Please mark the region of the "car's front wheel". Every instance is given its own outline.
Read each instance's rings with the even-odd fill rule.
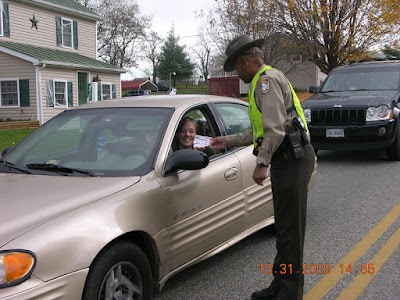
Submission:
[[[152,276],[150,266],[147,257],[140,248],[133,244],[125,242],[120,242],[100,253],[91,266],[86,281],[82,298],[84,300],[114,299],[123,300],[148,300],[152,299]]]
[[[395,140],[391,146],[386,149],[386,152],[389,159],[395,161],[399,161],[400,159],[400,124],[399,124],[397,129],[396,136]]]

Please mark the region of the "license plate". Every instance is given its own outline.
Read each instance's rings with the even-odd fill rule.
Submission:
[[[326,129],[326,137],[335,137],[333,138],[340,137],[344,137],[344,129]]]

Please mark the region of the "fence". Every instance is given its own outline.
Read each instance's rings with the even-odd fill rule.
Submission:
[[[0,122],[0,130],[5,130],[24,129],[37,129],[39,126],[39,121],[15,121],[11,122]]]

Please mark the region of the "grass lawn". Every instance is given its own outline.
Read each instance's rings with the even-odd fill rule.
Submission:
[[[177,94],[208,94],[208,85],[203,84],[195,85],[187,85],[184,83],[177,83],[176,87],[177,91]]]
[[[26,137],[28,135],[35,130],[27,129],[22,129],[18,130],[0,130],[0,152],[8,146],[11,146],[16,144]]]

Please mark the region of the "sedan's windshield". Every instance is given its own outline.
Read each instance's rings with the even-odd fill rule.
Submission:
[[[25,140],[4,158],[4,164],[8,169],[29,171],[33,174],[76,176],[140,176],[149,172],[152,168],[164,131],[172,113],[172,109],[158,108],[101,108],[97,109],[69,110],[60,114],[45,124]]]
[[[351,91],[361,91],[366,90],[370,91],[379,90],[398,90],[400,85],[400,71],[395,69],[389,69],[381,70],[373,69],[359,70],[354,69],[352,72],[346,71],[335,72],[330,74],[326,80],[320,91],[321,93]]]

